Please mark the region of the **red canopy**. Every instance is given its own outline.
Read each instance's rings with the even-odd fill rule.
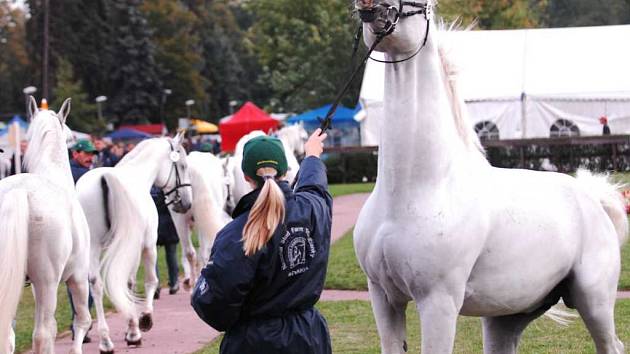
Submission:
[[[251,102],[247,102],[228,120],[219,124],[219,130],[221,137],[221,147],[222,151],[233,152],[239,139],[250,132],[256,130],[261,130],[266,133],[271,129],[276,129],[279,123]]]

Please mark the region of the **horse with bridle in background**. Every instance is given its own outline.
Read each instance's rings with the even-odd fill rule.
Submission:
[[[458,315],[482,317],[484,353],[516,353],[520,336],[527,325],[562,299],[567,306],[577,309],[590,333],[600,354],[624,353],[624,347],[615,332],[614,310],[620,267],[620,247],[626,238],[628,223],[619,191],[604,178],[580,170],[576,178],[558,173],[496,168],[490,166],[480,148],[479,140],[464,116],[465,107],[458,94],[453,70],[440,46],[438,29],[432,19],[433,1],[425,3],[397,0],[355,0],[355,6],[362,19],[366,45],[386,54],[384,116],[381,122],[377,183],[361,212],[354,233],[355,252],[366,275],[383,354],[402,354],[407,350],[405,309],[409,301],[414,302],[421,321],[422,353],[452,353]]]
[[[77,313],[73,325],[75,335],[71,353],[82,353],[82,341],[91,323],[88,304],[89,231],[85,215],[76,194],[70,168],[66,144],[68,130],[65,123],[70,111],[70,98],[64,102],[58,113],[38,108],[34,98],[30,96],[29,105],[31,120],[27,135],[30,142],[24,158],[24,166],[28,172],[8,177],[0,181],[0,353],[12,353],[14,349],[14,335],[11,324],[16,312],[26,276],[31,280],[36,305],[33,338],[33,352],[38,353],[53,353],[57,327],[55,316],[57,301],[57,290],[60,282],[65,282],[70,290]]]
[[[76,186],[81,204],[88,218],[91,236],[90,282],[98,319],[99,347],[101,353],[112,353],[115,347],[111,341],[103,307],[103,288],[116,307],[129,321],[125,339],[128,345],[141,345],[141,331],[148,331],[152,326],[153,298],[159,284],[156,273],[158,213],[150,194],[151,186],[155,185],[163,190],[167,198],[167,205],[172,203],[175,211],[185,213],[191,206],[192,198],[185,152],[182,146],[183,131],[174,138],[155,138],[142,141],[113,168],[102,167],[91,170],[80,178]],[[134,288],[136,275],[140,262],[141,254],[144,261],[145,283],[145,298],[140,318],[135,307],[140,301],[130,288]]]

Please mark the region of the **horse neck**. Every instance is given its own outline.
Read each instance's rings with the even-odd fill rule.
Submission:
[[[386,65],[384,103],[385,113],[384,118],[380,123],[381,135],[379,146],[378,178],[380,183],[385,184],[391,193],[397,188],[416,185],[420,182],[424,185],[438,183],[461,157],[470,154],[457,132],[449,100],[443,79],[443,71],[438,52],[437,40],[430,36],[425,47],[417,56],[410,60],[396,64]],[[435,25],[430,30],[435,34]]]
[[[34,153],[36,160],[29,167],[28,172],[39,175],[47,179],[52,181],[57,185],[62,187],[68,191],[73,193],[75,192],[74,183],[70,166],[68,151],[64,144],[51,141],[49,142],[43,141],[40,150]]]
[[[145,146],[129,160],[122,164],[119,168],[131,171],[131,173],[134,177],[135,180],[148,190],[150,190],[151,186],[158,184],[158,177],[161,166],[165,159],[167,159],[166,154],[161,154],[155,153],[158,149],[155,149],[154,146]],[[159,149],[167,147],[158,146]]]

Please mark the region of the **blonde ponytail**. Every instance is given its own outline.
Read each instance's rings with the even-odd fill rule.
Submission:
[[[246,256],[252,255],[261,249],[271,238],[278,225],[283,221],[285,214],[284,195],[274,178],[277,172],[272,168],[266,167],[257,170],[257,175],[264,178],[264,183],[260,193],[251,210],[243,231],[243,249]]]

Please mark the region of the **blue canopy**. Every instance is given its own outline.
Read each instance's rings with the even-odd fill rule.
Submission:
[[[105,135],[113,140],[129,140],[140,139],[151,138],[151,135],[134,129],[128,128],[122,128],[113,132]]]
[[[18,115],[14,115],[9,122],[6,123],[6,126],[1,129],[0,130],[0,135],[4,135],[7,133],[10,126],[17,122],[20,128],[24,129],[22,130],[27,130],[29,125],[26,121],[25,121]]]
[[[332,105],[328,104],[321,107],[292,117],[287,120],[288,123],[297,123],[302,121],[308,124],[319,124],[318,117],[323,119],[325,117]],[[339,105],[333,117],[333,126],[337,123],[347,123],[352,122],[357,123],[354,119],[354,115],[358,112],[356,108],[352,109]]]

